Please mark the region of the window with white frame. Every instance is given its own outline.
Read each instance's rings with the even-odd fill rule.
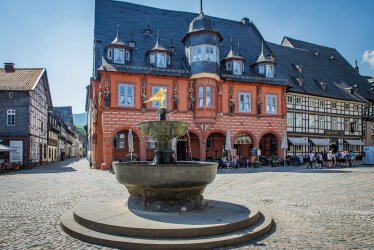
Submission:
[[[309,128],[315,128],[316,126],[316,120],[315,115],[309,115]]]
[[[157,61],[156,66],[162,68],[166,68],[166,54],[164,53],[157,53],[156,55]]]
[[[292,104],[294,99],[293,100],[293,96],[287,95],[287,102],[288,104]]]
[[[149,56],[150,62],[151,64],[155,64],[156,60],[155,59],[156,56],[155,53],[150,54],[150,58]]]
[[[233,61],[233,74],[236,75],[242,75],[243,71],[243,66],[241,61]]]
[[[274,69],[274,65],[266,65],[266,77],[274,77],[274,72],[275,74]]]
[[[215,46],[203,44],[204,45],[199,45],[191,47],[191,52],[190,56],[191,56],[190,62],[208,61],[215,62],[219,63],[219,55],[218,48]]]
[[[319,129],[324,129],[325,127],[325,117],[323,116],[319,116],[318,120],[319,118]]]
[[[125,60],[125,51],[124,49],[114,48],[114,63],[120,64],[124,64]]]
[[[239,112],[251,112],[251,95],[250,93],[240,92],[239,93]]]
[[[265,74],[265,65],[259,65],[259,74]]]
[[[319,100],[319,107],[323,108],[325,103],[324,104],[324,100]]]
[[[354,107],[354,111],[359,111],[359,106],[360,105],[356,104],[352,107]]]
[[[337,102],[331,102],[331,108],[333,109],[337,109]]]
[[[228,71],[232,70],[232,63],[233,62],[229,61],[227,62],[226,63],[226,70]]]
[[[334,130],[338,130],[338,124],[337,117],[331,117],[331,129]]]
[[[206,89],[206,106],[207,108],[211,107],[211,87],[207,86]]]
[[[165,88],[167,87],[156,86],[152,86],[152,95],[156,94],[161,88]],[[160,106],[158,102],[152,102],[152,108],[159,108]],[[165,93],[165,99],[163,105],[163,106],[167,107],[167,93]]]
[[[198,92],[198,107],[201,108],[204,106],[204,87],[199,87]]]
[[[275,95],[266,95],[266,113],[271,114],[277,114],[277,96]]]
[[[345,131],[349,131],[350,129],[350,122],[349,118],[345,118],[344,121],[344,127]]]
[[[347,110],[351,109],[350,108],[350,104],[349,103],[345,103],[344,105],[344,109]]]
[[[302,102],[302,98],[300,97],[296,97],[296,104],[300,104],[301,106]]]
[[[7,112],[7,126],[15,126],[15,116],[16,114],[14,109],[8,109]]]
[[[309,105],[313,107],[316,106],[316,99],[312,98],[310,98],[309,101]]]
[[[296,127],[300,127],[299,128],[303,127],[303,123],[302,114],[296,114]]]
[[[130,107],[134,107],[134,85],[130,84],[119,84],[118,99],[118,104],[119,106]]]
[[[287,113],[287,125],[288,127],[292,127],[294,124],[294,113]]]
[[[111,48],[107,50],[107,57],[108,59],[112,59],[113,57],[113,49]]]
[[[358,131],[359,129],[359,119],[354,119],[353,122],[353,127],[354,131]]]
[[[115,135],[113,143],[113,147],[116,149],[124,149],[126,144],[125,143],[125,132],[120,132]]]

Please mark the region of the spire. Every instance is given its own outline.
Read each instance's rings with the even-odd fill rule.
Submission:
[[[116,37],[112,42],[112,44],[117,44],[124,45],[124,43],[120,38],[120,24],[118,21],[117,26],[117,33]]]
[[[233,48],[233,43],[232,34],[230,37],[231,46],[230,49],[232,52]]]
[[[129,45],[132,49],[133,48],[137,45],[136,44],[134,37],[133,31],[133,27],[134,26],[130,25],[130,32]]]
[[[359,69],[358,64],[356,59],[355,61],[355,68],[354,68],[357,73],[359,73]]]
[[[170,45],[173,45],[173,34],[171,30],[170,39]]]
[[[202,0],[200,0],[200,15],[204,15],[203,10],[203,5]]]
[[[160,29],[158,28],[157,40],[156,43],[155,47],[159,47],[159,43],[160,45],[159,41],[160,33]]]
[[[238,41],[238,55],[240,55],[240,41]]]
[[[152,31],[150,27],[149,15],[148,17],[147,15],[147,26],[144,30],[144,33],[143,31],[144,36],[152,36]]]
[[[261,54],[259,56],[257,60],[257,62],[266,61],[267,60],[264,54],[264,42],[262,42]]]

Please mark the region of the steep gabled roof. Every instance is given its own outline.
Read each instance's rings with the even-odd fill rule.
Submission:
[[[4,69],[0,69],[0,90],[29,91],[34,89],[45,71],[45,68],[16,68],[14,72],[7,72],[6,73]]]
[[[333,82],[341,86],[352,87],[356,84],[358,87],[358,92],[360,96],[372,101],[374,100],[374,96],[370,89],[370,85],[354,68],[336,49],[307,42],[299,40],[294,39],[289,37],[284,37],[282,44],[286,46],[306,50],[313,55],[314,60],[319,66],[327,75],[326,78],[329,82]]]
[[[361,101],[359,98],[351,94],[346,88],[348,86],[344,80],[340,80],[337,77],[335,72],[331,71],[332,69],[327,68],[321,61],[322,58],[318,58],[314,53],[306,49],[300,48],[295,48],[273,44],[274,43],[266,42],[276,57],[277,61],[277,65],[276,69],[277,73],[281,77],[288,79],[291,87],[289,91],[293,92],[330,98],[340,99],[354,101]],[[300,80],[302,84],[299,83]]]
[[[157,37],[156,32],[160,28],[160,34],[159,43],[166,45],[170,43],[170,34],[173,33],[173,39],[174,51],[171,57],[171,66],[162,71],[150,70],[154,73],[161,72],[160,74],[174,75],[178,76],[182,72],[188,72],[185,59],[185,47],[182,41],[183,37],[187,34],[191,21],[199,15],[196,13],[192,13],[159,9],[130,3],[108,0],[96,0],[95,13],[95,28],[94,37],[95,41],[94,66],[94,74],[102,66],[120,71],[132,72],[137,73],[148,73],[151,66],[147,63],[146,56],[147,51],[155,46]],[[220,54],[220,59],[223,59],[229,52],[231,46],[230,37],[241,43],[240,54],[245,60],[245,71],[243,76],[260,77],[251,66],[257,59],[261,51],[261,46],[263,39],[256,27],[252,22],[246,22],[236,21],[208,16],[204,18],[211,20],[214,24],[214,30],[218,30],[224,39],[219,46]],[[132,49],[131,62],[125,65],[116,65],[108,66],[109,62],[103,61],[104,51],[105,46],[111,43],[117,35],[117,22],[121,23],[121,38],[126,44],[132,35],[136,43],[136,48]],[[149,26],[154,36],[144,36],[144,29],[148,28],[147,20],[149,20]],[[264,54],[271,54],[270,49],[266,48]]]

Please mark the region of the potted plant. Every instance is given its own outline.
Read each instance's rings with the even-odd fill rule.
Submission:
[[[258,168],[260,165],[261,164],[258,155],[253,163],[253,167]]]

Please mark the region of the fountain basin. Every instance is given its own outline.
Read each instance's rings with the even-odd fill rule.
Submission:
[[[202,208],[206,205],[203,198],[203,192],[206,186],[214,181],[217,170],[217,163],[201,162],[179,162],[176,164],[151,165],[146,162],[132,162],[126,163],[114,162],[113,165],[117,181],[125,186],[130,194],[129,203],[129,208],[153,211],[188,211]]]

